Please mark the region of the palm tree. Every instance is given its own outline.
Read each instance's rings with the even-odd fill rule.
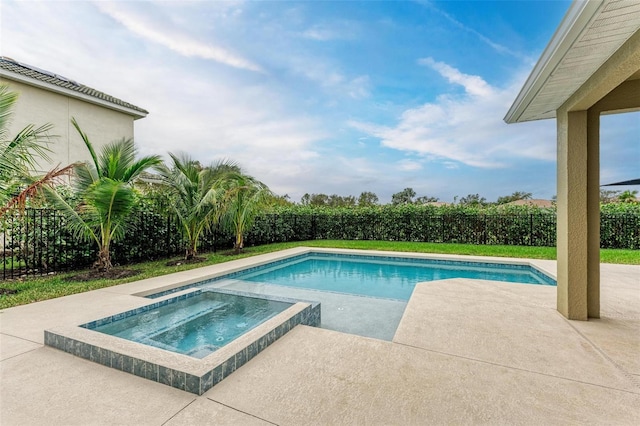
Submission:
[[[225,227],[233,232],[235,237],[234,248],[236,255],[244,248],[244,234],[251,226],[256,216],[261,213],[272,198],[273,194],[265,184],[252,177],[238,172],[227,174],[227,176],[218,183],[223,190],[222,207],[223,205],[222,222]]]
[[[95,241],[98,247],[98,258],[94,265],[99,271],[108,271],[112,266],[110,252],[111,243],[124,237],[127,224],[126,220],[136,202],[136,198],[133,183],[142,172],[161,163],[160,156],[149,156],[136,160],[136,149],[132,139],[123,139],[109,143],[102,148],[100,155],[97,155],[88,137],[80,128],[76,120],[72,118],[71,122],[80,135],[90,154],[92,162],[77,164],[74,187],[82,203],[75,208],[53,191],[48,191],[49,199],[55,207],[64,213],[68,221],[70,229],[76,237]]]
[[[8,127],[13,111],[13,107],[18,97],[17,93],[10,91],[8,85],[0,83],[0,216],[15,204],[23,208],[28,197],[35,195],[40,188],[53,182],[59,177],[70,172],[69,166],[62,169],[56,168],[39,178],[31,178],[31,173],[37,166],[36,156],[48,161],[47,153],[48,149],[47,144],[52,136],[47,135],[53,126],[49,124],[45,124],[39,127],[30,124],[11,138]],[[17,188],[27,187],[21,190]]]
[[[220,216],[219,202],[222,192],[218,183],[227,173],[240,171],[235,163],[228,161],[221,161],[210,166],[204,167],[187,155],[169,153],[173,163],[171,168],[162,165],[157,168],[161,178],[171,189],[172,197],[172,209],[178,220],[184,232],[187,242],[184,259],[189,260],[197,255],[198,240],[202,232],[216,223]]]
[[[635,203],[638,201],[636,197],[638,193],[638,191],[634,190],[627,190],[623,192],[617,197],[620,202],[631,203]]]

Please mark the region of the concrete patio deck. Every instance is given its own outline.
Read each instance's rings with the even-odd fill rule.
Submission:
[[[166,277],[132,283],[0,311],[0,425],[84,425],[303,424],[640,424],[640,266],[602,264],[602,319],[585,322],[568,321],[555,311],[555,288],[460,279],[424,283],[417,285],[392,342],[384,341],[304,326],[297,327],[201,397],[97,364],[42,345],[44,330],[54,326],[91,320],[119,309],[129,309],[149,302],[132,294],[166,285]],[[181,279],[189,279],[210,271],[219,265],[181,273]],[[555,272],[555,261],[530,261],[544,269]],[[247,258],[229,267],[242,267]]]

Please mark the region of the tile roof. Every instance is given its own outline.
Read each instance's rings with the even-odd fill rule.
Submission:
[[[54,73],[32,66],[18,62],[8,57],[0,56],[0,71],[5,70],[25,77],[73,91],[121,107],[136,111],[142,117],[148,114],[148,111],[129,103],[87,86],[80,84],[75,81]]]

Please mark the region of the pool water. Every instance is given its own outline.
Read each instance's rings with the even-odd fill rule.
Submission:
[[[358,254],[341,254],[312,252],[282,259],[146,296],[152,298],[193,287],[248,293],[266,297],[275,297],[318,302],[321,306],[322,328],[389,341],[393,338],[415,286],[421,282],[459,278],[504,281],[520,285],[556,286],[555,280],[527,264],[506,264],[476,261],[466,261]]]
[[[407,301],[410,297],[416,284],[422,282],[455,278],[466,278],[541,285],[556,285],[553,280],[527,266],[498,264],[381,257],[313,254],[244,273],[234,274],[233,279],[242,281],[330,292]]]
[[[119,320],[95,327],[95,331],[183,354],[196,358],[203,358],[245,333],[290,307],[292,303],[238,295],[206,291],[194,296]]]

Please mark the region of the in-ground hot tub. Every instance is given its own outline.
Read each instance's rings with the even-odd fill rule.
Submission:
[[[153,309],[121,319],[106,322],[102,321],[81,325],[83,327],[103,333],[201,359],[231,342],[243,334],[296,304],[292,302],[209,291],[204,291],[199,294]]]
[[[222,380],[298,324],[320,326],[320,305],[316,303],[219,289],[190,291],[142,307],[74,327],[64,327],[45,331],[45,344],[95,362],[200,395]]]

